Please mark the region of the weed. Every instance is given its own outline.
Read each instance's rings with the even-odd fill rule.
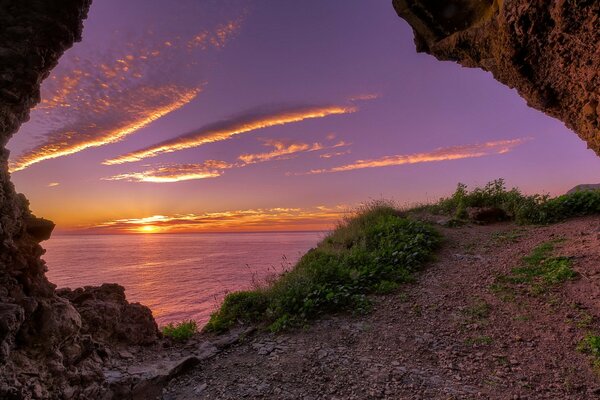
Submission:
[[[469,338],[465,340],[465,344],[468,346],[489,345],[493,344],[493,340],[494,339],[489,336],[476,336],[478,337]]]
[[[439,241],[439,235],[427,224],[404,217],[393,204],[383,201],[376,201],[363,206],[351,217],[346,218],[338,224],[337,228],[321,241],[316,248],[306,253],[291,270],[282,274],[267,285],[250,291],[231,293],[225,299],[220,309],[212,315],[205,329],[209,331],[224,331],[239,322],[264,322],[275,332],[303,325],[308,321],[326,313],[345,311],[364,313],[371,309],[371,304],[366,295],[373,293],[387,293],[395,291],[399,283],[414,281],[413,275],[431,256]]]
[[[600,336],[591,334],[588,334],[581,340],[577,347],[577,350],[587,354],[591,357],[594,368],[598,371],[600,371]]]
[[[440,199],[437,203],[427,206],[423,206],[419,209],[449,216],[455,220],[460,221],[467,218],[467,208],[472,207],[491,207],[501,209],[511,219],[522,224],[547,224],[561,221],[573,217],[600,214],[600,190],[580,191],[552,198],[548,195],[524,195],[518,188],[507,189],[503,179],[498,179],[488,183],[483,187],[477,187],[470,192],[465,184],[459,183],[454,193],[449,197]],[[504,239],[512,241],[518,240],[518,235]]]
[[[186,340],[192,337],[197,331],[197,325],[196,321],[192,320],[187,320],[177,323],[178,324],[170,323],[163,327],[161,331],[164,336],[169,337],[175,340],[182,341]]]
[[[554,245],[562,240],[559,239],[544,243],[535,248],[530,255],[523,257],[521,266],[512,269],[510,275],[502,275],[497,277],[495,284],[491,286],[491,290],[497,293],[503,293],[510,290],[510,285],[522,285],[528,287],[531,294],[538,295],[545,293],[550,287],[577,278],[577,273],[572,269],[571,260],[567,257],[552,257],[551,254],[554,250]]]
[[[480,320],[488,318],[491,311],[491,305],[484,301],[479,298],[473,305],[465,309],[463,312],[466,316],[472,320]]]

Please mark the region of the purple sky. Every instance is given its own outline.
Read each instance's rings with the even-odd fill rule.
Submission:
[[[401,204],[430,201],[450,193],[459,181],[472,186],[500,177],[528,192],[561,193],[577,184],[599,182],[600,160],[562,123],[526,106],[516,92],[499,84],[486,72],[465,68],[415,52],[410,27],[395,14],[390,1],[332,0],[279,1],[207,0],[131,0],[94,1],[84,30],[83,41],[67,52],[42,88],[43,103],[33,111],[32,118],[10,142],[13,177],[18,189],[28,195],[34,213],[57,221],[60,229],[89,228],[138,231],[139,224],[158,227],[157,231],[180,225],[182,230],[317,229],[338,216],[339,211],[372,198],[392,198]]]

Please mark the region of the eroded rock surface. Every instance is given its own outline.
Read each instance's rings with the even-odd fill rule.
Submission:
[[[440,60],[454,60],[467,67],[478,67],[491,72],[498,81],[512,88],[516,88],[531,106],[561,120],[587,142],[589,147],[600,155],[600,2],[596,0],[464,0],[392,0],[398,14],[413,27],[417,51],[430,53]]]
[[[124,287],[116,284],[104,284],[99,287],[89,287],[74,289],[62,289],[58,291],[58,295],[69,300],[81,315],[82,323],[81,333],[90,335],[96,340],[106,343],[121,343],[135,345],[146,345],[155,342],[158,338],[159,334],[157,325],[149,308],[138,303],[127,303]]]
[[[55,286],[45,278],[46,266],[40,257],[45,253],[39,243],[49,238],[54,226],[53,222],[31,215],[26,197],[16,193],[8,172],[8,152],[5,147],[9,139],[28,118],[30,109],[40,101],[40,84],[48,75],[64,51],[81,38],[82,22],[86,16],[91,0],[0,0],[0,399],[54,398],[61,399],[86,399],[99,398],[107,392],[102,366],[110,353],[104,345],[116,340],[144,344],[156,339],[158,332],[149,309],[139,305],[126,303],[122,288],[115,285],[66,293],[61,297],[55,293]],[[93,312],[90,307],[100,308]],[[81,298],[87,295],[88,301]]]

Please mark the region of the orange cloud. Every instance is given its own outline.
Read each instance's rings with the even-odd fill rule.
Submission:
[[[150,147],[112,159],[106,160],[104,165],[112,165],[133,162],[163,154],[200,146],[210,143],[226,140],[238,135],[270,127],[284,125],[309,119],[322,118],[332,115],[352,113],[358,110],[353,106],[323,106],[319,107],[298,107],[262,112],[248,113],[235,118],[218,122],[207,126],[197,131],[185,134]]]
[[[171,164],[163,165],[140,172],[127,173],[105,178],[103,180],[121,180],[133,182],[169,183],[182,181],[203,179],[219,177],[224,173],[224,170],[232,168],[238,168],[257,163],[285,159],[302,152],[309,152],[327,149],[331,149],[350,145],[347,142],[340,141],[332,145],[324,145],[317,142],[310,144],[299,142],[295,142],[288,140],[279,140],[269,139],[263,141],[265,145],[274,147],[276,149],[269,152],[253,154],[243,154],[237,158],[241,161],[237,163],[228,163],[224,161],[209,160],[199,164]]]
[[[454,146],[437,149],[431,152],[402,155],[386,156],[378,159],[362,160],[358,160],[353,163],[326,169],[316,169],[310,171],[304,174],[315,174],[341,172],[367,168],[375,168],[400,165],[454,160],[480,157],[497,154],[503,154],[509,152],[517,146],[529,140],[529,138],[495,141],[488,142],[481,144]]]
[[[11,171],[16,172],[44,160],[70,155],[91,147],[97,147],[118,141],[188,103],[199,93],[202,86],[198,64],[207,57],[206,51],[198,52],[197,48],[204,50],[223,48],[240,30],[244,16],[220,23],[207,20],[204,25],[210,27],[202,31],[205,38],[203,46],[196,41],[198,35],[182,32],[168,39],[155,37],[150,29],[138,39],[114,40],[119,46],[112,46],[103,51],[89,51],[75,49],[64,57],[48,79],[44,81],[41,90],[41,103],[32,111],[31,121],[22,128],[23,135],[43,138],[41,143],[11,159]]]
[[[265,145],[274,147],[275,149],[269,152],[252,154],[242,154],[238,158],[246,164],[249,164],[266,161],[274,159],[278,159],[298,153],[316,151],[324,149],[323,145],[317,142],[310,144],[298,142],[294,142],[283,140],[270,139],[264,141]]]
[[[132,182],[167,183],[191,180],[204,179],[217,177],[222,175],[224,169],[230,168],[234,165],[221,161],[209,160],[199,164],[174,164],[164,165],[141,172],[130,173],[122,174],[103,179],[106,180],[122,180]]]
[[[49,133],[45,143],[26,152],[10,164],[10,172],[19,171],[39,162],[72,154],[90,148],[117,142],[154,121],[175,110],[180,108],[194,99],[201,90],[183,88],[175,86],[157,87],[137,87],[123,93],[112,101],[99,99],[87,110],[89,120],[79,120]]]
[[[195,232],[233,231],[296,230],[320,230],[329,229],[347,213],[347,208],[342,206],[328,207],[321,206],[312,208],[266,208],[213,212],[196,214],[156,215],[142,218],[120,219],[105,222],[86,228],[89,230],[99,232],[124,233],[162,233]]]

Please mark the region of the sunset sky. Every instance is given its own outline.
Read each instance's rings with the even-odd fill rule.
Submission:
[[[369,199],[385,197],[403,204],[432,201],[451,192],[459,181],[472,186],[500,177],[527,192],[562,193],[578,183],[600,183],[600,159],[562,123],[528,107],[516,92],[494,81],[490,74],[416,53],[410,26],[396,15],[389,0],[259,0],[103,0],[94,2],[84,28],[83,40],[67,52],[42,86],[42,102],[32,111],[31,119],[10,142],[12,176],[18,190],[28,195],[33,213],[56,221],[59,232],[154,232],[325,229],[349,208]]]

